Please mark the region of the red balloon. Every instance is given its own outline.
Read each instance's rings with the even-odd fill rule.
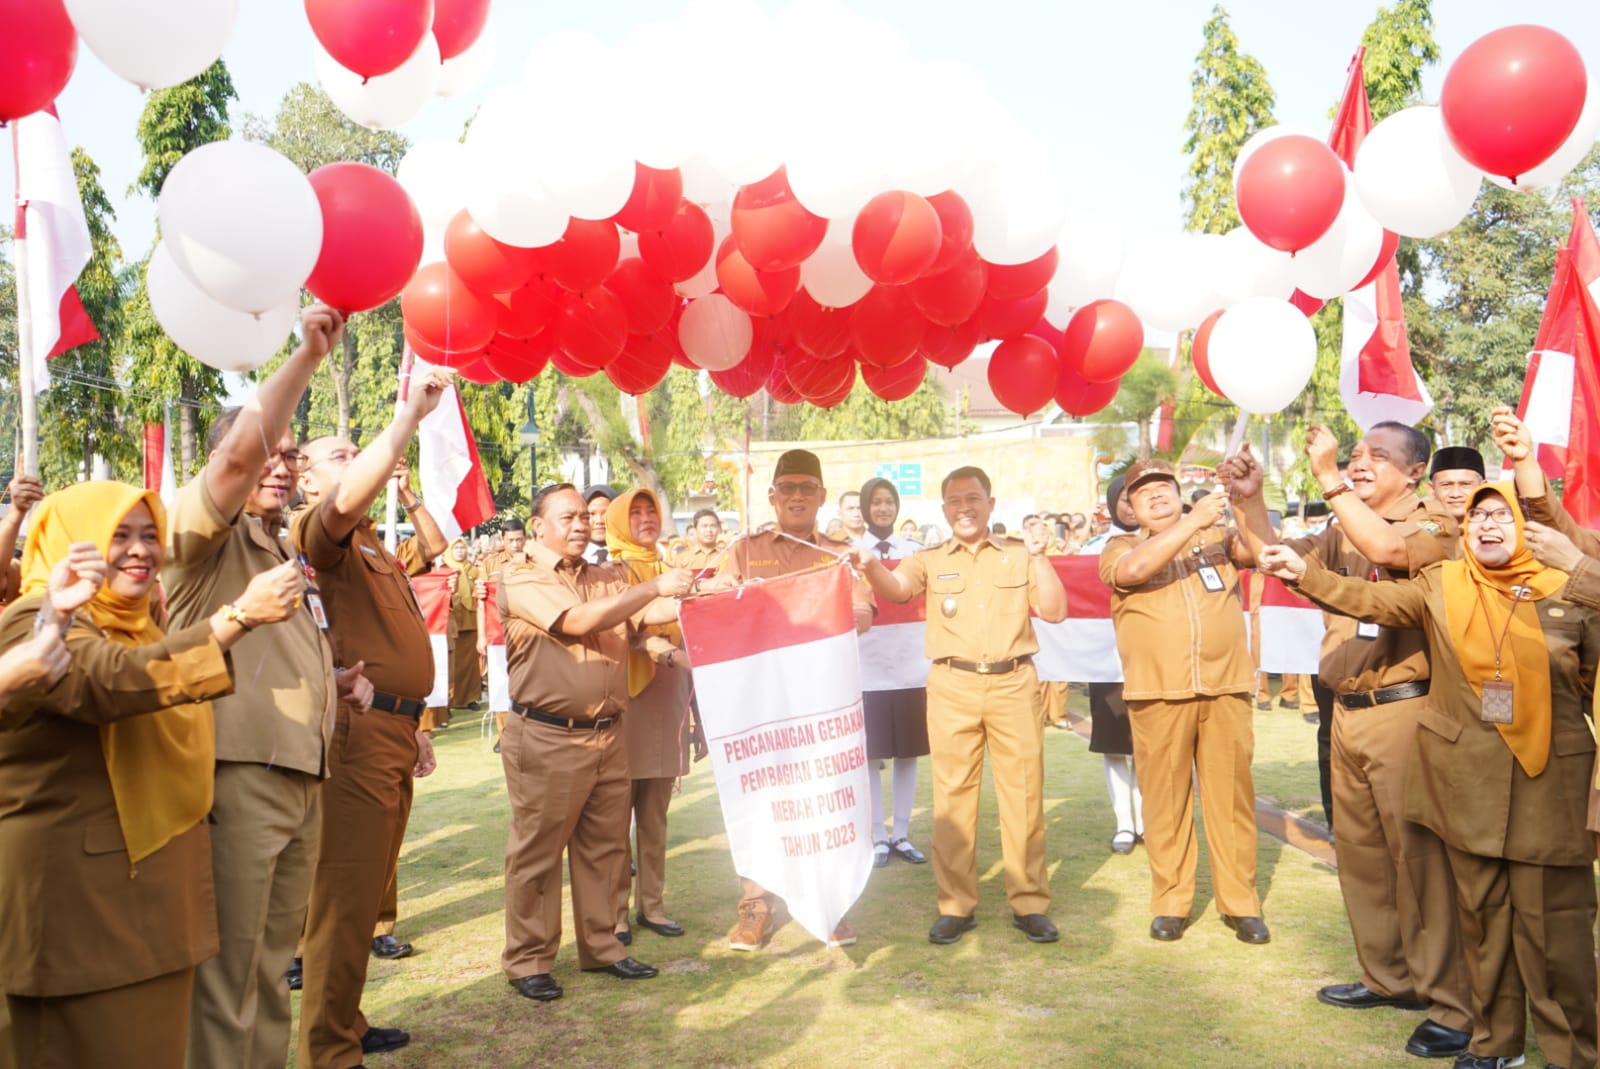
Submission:
[[[892,368],[884,369],[868,365],[862,367],[861,376],[873,393],[884,401],[896,401],[905,399],[915,393],[924,380],[927,370],[927,361],[919,355]]]
[[[850,309],[824,308],[802,288],[794,297],[785,311],[794,344],[811,355],[823,359],[838,357],[845,352],[850,343]]]
[[[756,270],[741,253],[731,235],[722,242],[717,254],[716,274],[721,290],[735,305],[754,316],[774,316],[786,308],[798,289],[800,282],[800,267],[766,271]]]
[[[822,360],[797,352],[786,352],[782,358],[786,376],[790,384],[808,400],[831,394],[845,383],[853,384],[855,377],[855,366],[853,361],[843,360]]]
[[[1104,383],[1091,383],[1076,372],[1066,360],[1062,360],[1054,399],[1064,412],[1079,417],[1091,415],[1103,409],[1113,401],[1120,387],[1120,379]]]
[[[1062,355],[1065,332],[1057,328],[1046,319],[1041,317],[1026,333],[1044,339],[1056,352],[1058,357]]]
[[[1019,300],[1003,300],[990,295],[985,297],[976,314],[976,318],[984,334],[992,339],[1006,339],[1015,337],[1026,332],[1043,317],[1048,298],[1046,290]]]
[[[835,386],[826,392],[813,394],[805,397],[807,401],[816,407],[824,409],[832,408],[845,400],[854,389],[857,377],[857,364],[853,361],[829,361],[829,365],[845,368],[845,374],[840,376]]]
[[[777,358],[775,350],[758,334],[749,351],[740,363],[726,370],[708,372],[709,377],[722,391],[734,397],[741,398],[749,397],[767,385],[768,379],[773,373]]]
[[[1576,128],[1587,95],[1588,80],[1582,56],[1569,40],[1552,29],[1534,25],[1513,25],[1496,30],[1471,43],[1449,68],[1442,88],[1440,107],[1444,126],[1455,149],[1475,168],[1514,180],[1551,156]]]
[[[1339,214],[1345,193],[1345,168],[1329,146],[1307,135],[1286,135],[1261,145],[1238,172],[1236,183],[1236,202],[1242,221],[1259,240],[1273,248],[1293,253],[1310,245],[1327,232]]]
[[[1206,317],[1195,330],[1191,344],[1191,358],[1196,372],[1207,389],[1218,397],[1226,398],[1218,387],[1210,370],[1208,349],[1211,332],[1222,315],[1221,309]]]
[[[1362,288],[1374,281],[1381,272],[1393,261],[1397,251],[1399,235],[1393,231],[1385,229],[1379,254],[1372,268],[1364,278],[1350,289],[1353,291]]]
[[[713,228],[708,216],[699,206],[687,201],[680,201],[672,216],[659,228],[638,231],[640,257],[668,279],[675,283],[690,279],[705,267],[711,256],[715,241]]]
[[[941,273],[954,267],[961,255],[972,247],[974,223],[970,209],[962,197],[953,191],[945,191],[928,198],[928,202],[938,214],[941,225],[941,246],[939,254],[927,274]]]
[[[489,0],[434,0],[432,31],[438,43],[442,61],[446,61],[466,51],[480,36],[487,22],[489,13]]]
[[[566,291],[553,282],[535,278],[508,293],[495,294],[495,301],[501,305],[499,324],[501,333],[515,338],[531,338],[544,332],[555,317],[559,301]]]
[[[366,79],[394,71],[414,54],[431,27],[433,8],[432,0],[305,0],[306,15],[317,40],[336,62]]]
[[[632,337],[619,357],[605,366],[604,370],[607,377],[620,391],[635,396],[649,392],[664,380],[673,363],[673,354],[671,349],[659,343],[647,343],[644,337]]]
[[[578,361],[597,369],[605,367],[620,355],[628,337],[626,310],[618,297],[603,286],[595,286],[582,292],[567,293],[561,300],[553,328],[557,347]]]
[[[572,218],[560,240],[538,249],[540,268],[545,276],[571,291],[582,292],[601,285],[616,266],[620,250],[620,237],[614,223],[607,220],[594,221]]]
[[[891,191],[874,196],[859,212],[852,230],[852,248],[858,265],[869,278],[882,285],[900,285],[911,282],[930,270],[938,257],[942,246],[942,226],[938,213],[928,201],[914,193]]]
[[[827,229],[827,220],[808,211],[795,198],[787,181],[786,169],[781,167],[775,173],[760,181],[741,187],[735,196],[730,213],[732,235],[741,254],[756,270],[769,271],[796,268],[820,246]]]
[[[422,267],[404,288],[400,296],[402,316],[405,323],[423,344],[436,350],[454,353],[474,353],[486,347],[498,332],[499,304],[491,297],[481,296],[472,289],[444,263],[436,262]]]
[[[785,360],[781,357],[776,357],[764,387],[775,402],[782,404],[791,405],[802,403],[803,398],[799,391],[789,382],[785,367]]]
[[[663,329],[671,320],[680,303],[679,298],[668,281],[637,257],[630,257],[620,262],[605,283],[605,287],[610,290],[622,301],[627,313],[629,331],[634,334],[653,334]]]
[[[370,310],[396,297],[415,273],[423,251],[423,226],[411,199],[397,181],[379,169],[362,163],[342,162],[319,167],[307,177],[319,200],[323,222],[323,238],[318,260],[306,282],[306,288],[327,304],[346,313]]]
[[[1102,299],[1087,304],[1074,313],[1066,328],[1060,350],[1063,360],[1089,381],[1098,383],[1116,380],[1136,362],[1143,347],[1143,328],[1138,316],[1126,305],[1116,300]]]
[[[49,106],[67,85],[75,67],[78,36],[61,0],[0,0],[0,25],[5,29],[0,35],[0,126]]]
[[[994,268],[987,265],[970,246],[957,260],[955,266],[941,273],[924,275],[906,286],[914,306],[932,323],[952,327],[973,317],[984,300]]]
[[[538,250],[502,244],[482,230],[464,208],[452,218],[445,232],[444,247],[446,260],[461,278],[475,289],[485,293],[507,293],[526,283],[541,263]],[[358,166],[346,164],[331,166]]]
[[[461,360],[451,365],[460,377],[470,382],[483,385],[495,384],[502,381],[487,359],[487,349],[485,351],[469,359]]]
[[[484,353],[484,360],[501,379],[518,384],[528,382],[539,374],[549,362],[555,346],[553,332],[546,332],[529,339],[516,338],[502,332],[496,336]]]
[[[988,265],[988,293],[999,299],[1021,299],[1029,297],[1046,287],[1055,275],[1059,260],[1058,249],[1054,245],[1041,256],[1021,264],[1009,265]]]
[[[875,286],[863,298],[850,308],[850,331],[851,341],[862,362],[884,367],[890,367],[909,359],[916,351],[927,328],[927,322],[918,312],[904,287]]]
[[[619,226],[636,233],[660,229],[668,224],[682,200],[683,183],[679,169],[658,170],[636,162],[636,176],[633,190],[623,208],[616,213],[614,220]]]
[[[478,349],[458,352],[439,349],[427,343],[408,324],[402,323],[402,332],[405,343],[415,354],[418,358],[436,366],[453,366],[464,361],[475,359],[486,350]]]
[[[1032,335],[1023,335],[1000,342],[990,357],[988,367],[988,381],[995,396],[1007,409],[1025,417],[1038,410],[1050,401],[1057,387],[1061,362],[1047,341]]]
[[[974,318],[952,328],[932,324],[927,328],[918,351],[930,362],[951,370],[967,359],[982,340],[982,330]]]
[[[551,351],[549,365],[562,374],[572,378],[586,378],[599,372],[600,368],[588,365],[576,359],[569,353],[558,347]]]

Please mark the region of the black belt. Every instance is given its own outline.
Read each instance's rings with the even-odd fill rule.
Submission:
[[[594,719],[577,719],[559,716],[540,710],[528,707],[513,701],[512,710],[524,718],[572,730],[601,730],[610,727],[621,719],[616,715]]]
[[[1414,681],[1367,692],[1341,694],[1337,696],[1340,705],[1347,710],[1362,709],[1427,695],[1430,689],[1430,681]]]
[[[1019,667],[1031,663],[1031,654],[1011,659],[998,661],[972,661],[951,657],[939,658],[933,663],[945,665],[956,669],[981,675],[1000,674],[1007,674]]]
[[[404,698],[390,693],[375,691],[370,702],[371,708],[412,718],[419,719],[427,708],[425,701],[417,699]]]

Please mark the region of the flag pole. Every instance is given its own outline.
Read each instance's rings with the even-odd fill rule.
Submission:
[[[395,479],[391,478],[387,486],[385,509],[385,520],[386,526],[385,545],[391,554],[397,547],[398,495]],[[415,353],[407,343],[403,349],[403,356],[398,370],[395,414],[397,417],[408,396]]]
[[[22,472],[37,477],[39,472],[37,400],[33,359],[32,324],[26,230],[26,201],[17,199],[14,239],[17,310],[16,317],[18,337],[18,382],[21,422]],[[14,159],[17,147],[16,123],[12,123]]]

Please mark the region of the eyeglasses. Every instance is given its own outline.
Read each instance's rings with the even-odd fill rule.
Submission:
[[[812,497],[820,496],[823,490],[822,484],[812,481],[780,481],[773,484],[773,490],[779,497],[789,497],[801,495]]]
[[[303,460],[305,470],[318,463],[334,463],[345,464],[351,462],[359,456],[361,450],[344,450],[340,449],[328,454],[315,461]]]
[[[1503,506],[1493,509],[1474,508],[1467,511],[1467,517],[1472,523],[1493,522],[1499,524],[1513,524],[1515,517],[1513,512],[1509,507]]]
[[[309,467],[309,458],[297,449],[290,450],[276,450],[270,453],[267,458],[267,463],[270,468],[280,461],[293,473],[303,473]]]

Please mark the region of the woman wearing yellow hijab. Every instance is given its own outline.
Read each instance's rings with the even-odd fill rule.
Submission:
[[[117,483],[79,483],[44,499],[34,516],[22,563],[22,596],[0,615],[0,649],[12,649],[72,608],[65,639],[71,660],[60,678],[11,695],[0,709],[0,981],[11,1020],[10,1050],[0,1051],[0,1061],[27,1067],[107,1066],[176,1069],[183,1064],[194,967],[218,949],[207,824],[214,761],[212,716],[206,700],[233,687],[224,651],[251,627],[284,619],[296,606],[305,581],[293,564],[257,576],[233,603],[201,623],[166,636],[152,615],[153,589],[163,557],[165,516],[156,495]]]
[[[635,826],[637,882],[634,918],[639,925],[667,938],[684,935],[684,929],[665,915],[664,896],[667,814],[676,779],[688,769],[690,675],[679,629],[674,624],[651,627],[646,648],[632,650],[628,666],[629,703],[621,723],[627,748]],[[647,581],[669,569],[659,553],[660,507],[654,495],[648,489],[634,489],[615,498],[606,509],[606,542],[610,562],[627,569],[630,586]],[[623,868],[618,881],[616,931],[626,946],[633,939],[629,923],[630,872]]]
[[[1592,844],[1585,827],[1596,744],[1586,716],[1600,636],[1600,568],[1579,568],[1570,574],[1541,564],[1529,547],[1522,508],[1510,483],[1482,485],[1469,498],[1461,559],[1429,565],[1408,581],[1375,583],[1334,574],[1281,545],[1266,548],[1260,565],[1329,610],[1386,627],[1422,628],[1427,637],[1431,664],[1430,709],[1421,715],[1405,787],[1405,817],[1431,828],[1445,843],[1452,873],[1470,982],[1474,1037],[1457,1067],[1494,1067],[1523,1054],[1525,1021],[1530,1009],[1539,1046],[1552,1066],[1596,1064],[1595,888]]]

